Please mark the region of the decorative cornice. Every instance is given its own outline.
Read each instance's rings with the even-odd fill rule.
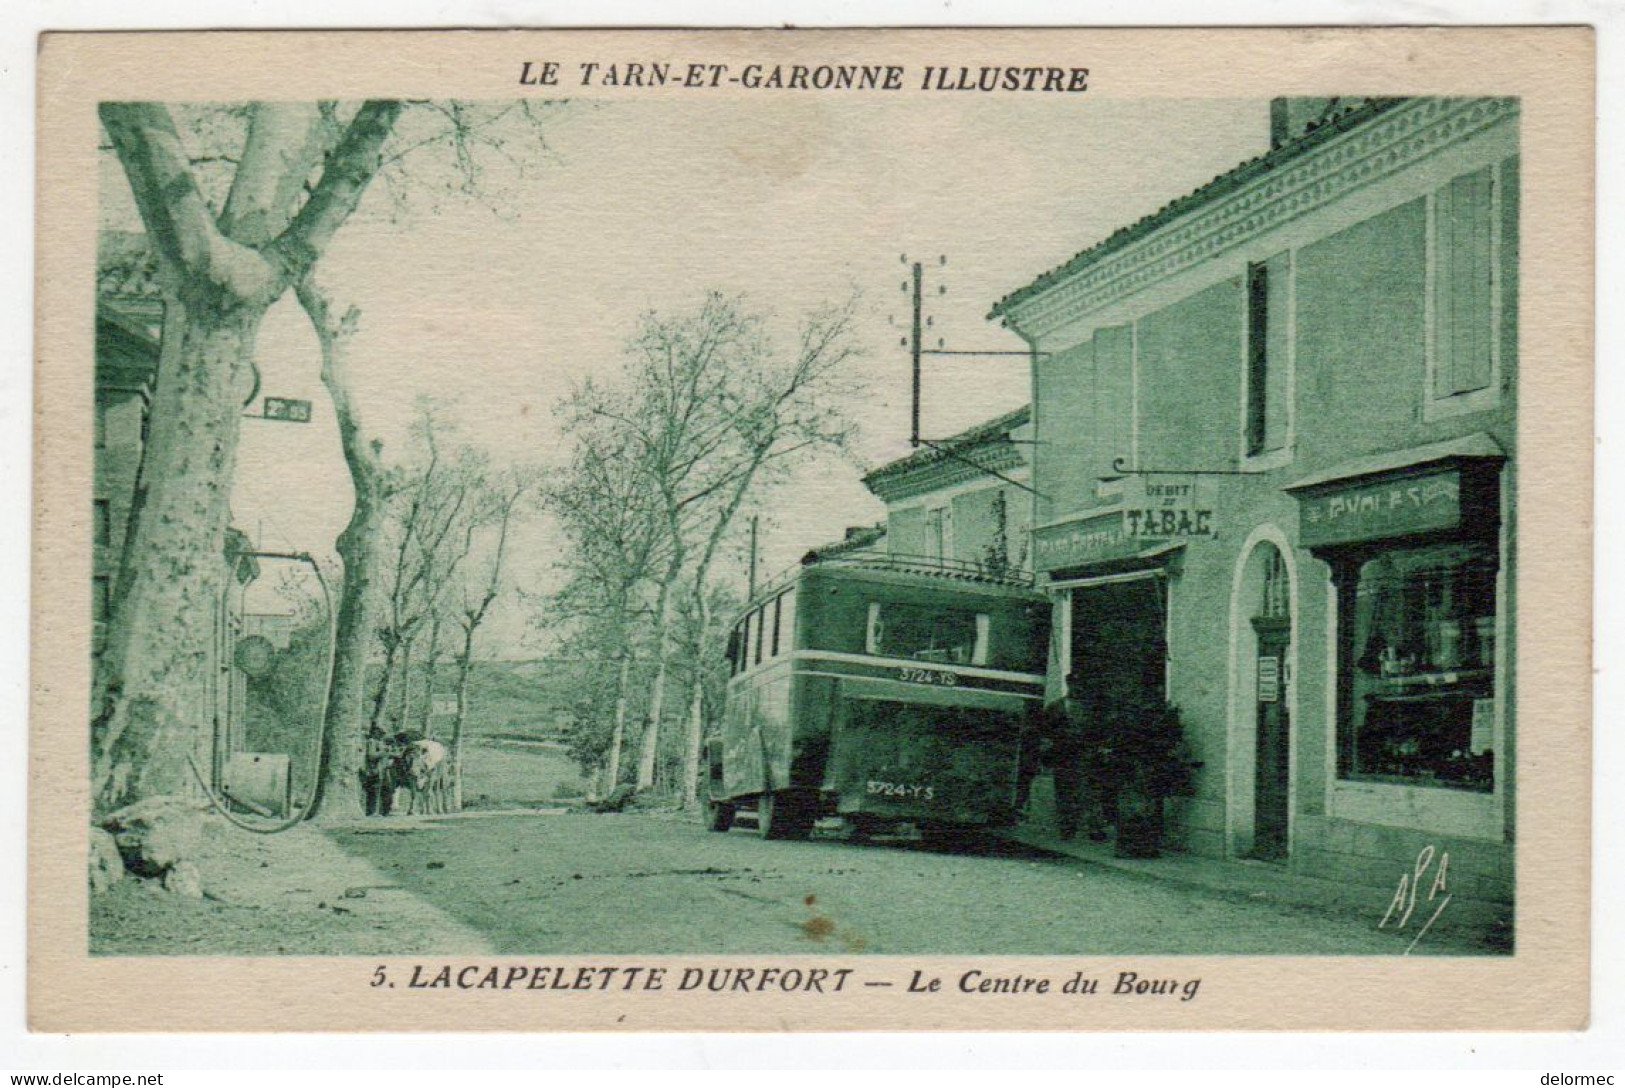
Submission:
[[[988,476],[989,471],[1009,472],[1009,470],[1027,468],[1027,460],[1019,448],[1005,441],[959,452],[960,456],[975,462],[974,467],[959,459],[947,458],[931,462],[906,472],[879,478],[872,476],[864,481],[874,495],[886,503],[909,498],[983,477],[997,483],[997,477]]]
[[[1056,279],[1055,283],[994,311],[1029,337],[1041,336],[1143,288],[1226,251],[1289,220],[1304,215],[1518,113],[1516,98],[1420,98],[1406,101],[1264,173],[1255,180],[1184,213],[1135,242],[1089,263]]]

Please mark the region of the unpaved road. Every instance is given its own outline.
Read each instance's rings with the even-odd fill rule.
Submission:
[[[506,954],[767,953],[990,954],[1399,954],[1411,938],[1375,928],[1377,922],[1202,891],[1010,844],[984,843],[969,853],[945,853],[908,845],[763,841],[746,827],[716,835],[691,822],[636,815],[512,815],[392,826],[381,821],[328,833],[347,854],[370,862],[388,885],[402,889],[487,940],[493,951]],[[1425,940],[1415,954],[1473,954],[1485,950],[1442,938]],[[447,952],[402,933],[395,952]]]

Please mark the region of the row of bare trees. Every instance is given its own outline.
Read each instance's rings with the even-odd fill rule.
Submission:
[[[376,678],[369,697],[368,724],[390,733],[413,730],[435,737],[439,723],[433,699],[442,686],[442,664],[452,667],[453,715],[448,737],[452,763],[454,809],[462,806],[463,756],[472,673],[477,660],[477,636],[499,598],[509,590],[510,540],[532,490],[532,472],[520,467],[493,468],[488,455],[467,445],[443,450],[450,429],[430,402],[422,402],[413,428],[411,458],[386,474],[384,512],[374,546],[378,552],[374,633]],[[421,663],[414,672],[414,654],[421,651]]]
[[[135,801],[182,792],[200,723],[190,695],[205,684],[244,402],[258,390],[254,338],[270,306],[294,293],[314,328],[356,505],[335,545],[343,566],[321,785],[322,814],[344,817],[361,812],[360,774],[366,726],[411,714],[412,658],[455,667],[462,720],[477,634],[501,593],[511,524],[525,501],[525,486],[460,450],[441,450],[433,422],[422,424],[407,458],[389,458],[354,391],[356,370],[370,368],[350,287],[326,265],[331,242],[381,180],[383,220],[410,220],[415,198],[503,201],[501,183],[519,181],[547,155],[540,104],[373,101],[168,107],[154,103],[104,103],[99,117],[146,233],[166,307],[148,434],[91,704],[94,808],[103,817]],[[581,383],[559,409],[572,460],[540,496],[567,540],[566,587],[549,602],[558,618],[610,668],[597,678],[610,693],[604,759],[611,784],[627,775],[647,788],[679,725],[681,794],[694,797],[703,732],[716,701],[718,601],[728,601],[726,557],[742,511],[762,504],[808,456],[847,445],[851,433],[855,300],[815,310],[775,341],[768,318],[740,299],[711,294],[692,313],[644,316],[615,375]]]
[[[859,351],[854,332],[857,298],[814,310],[801,319],[789,348],[774,342],[768,315],[752,309],[745,298],[711,292],[692,313],[643,315],[617,373],[581,382],[558,409],[573,452],[569,465],[543,496],[566,541],[565,587],[548,602],[552,614],[572,624],[572,635],[613,670],[612,696],[597,700],[598,712],[611,716],[610,728],[588,731],[602,740],[602,750],[577,754],[596,765],[607,789],[629,777],[639,790],[654,786],[668,729],[683,728],[676,776],[684,803],[696,801],[703,741],[715,710],[720,651],[718,600],[739,600],[738,571],[724,568],[743,510],[759,507],[777,493],[784,502],[796,501],[781,490],[795,469],[819,453],[844,450],[853,435],[851,408],[859,391],[851,366]],[[631,745],[637,745],[635,768],[626,776]],[[638,722],[628,720],[634,703],[641,711]]]

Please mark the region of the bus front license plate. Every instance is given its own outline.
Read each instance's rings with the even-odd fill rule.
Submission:
[[[948,687],[956,686],[958,678],[956,674],[950,671],[910,667],[904,667],[899,670],[900,679],[905,682]]]

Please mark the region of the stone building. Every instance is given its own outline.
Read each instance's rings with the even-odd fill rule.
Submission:
[[[1196,855],[1266,858],[1305,873],[1390,889],[1426,847],[1450,855],[1451,890],[1469,899],[1511,901],[1515,834],[1519,108],[1515,99],[1279,99],[1270,108],[1271,149],[1083,252],[1000,301],[992,313],[1032,347],[1032,393],[1034,565],[1057,608],[1052,673],[1117,692],[1137,690],[1178,705],[1197,770],[1194,796],[1168,802],[1174,840]]]
[[[885,545],[888,554],[971,564],[996,572],[1031,569],[1030,554],[1030,487],[1031,414],[1029,406],[1020,407],[884,465],[864,477],[865,486],[887,505]]]

